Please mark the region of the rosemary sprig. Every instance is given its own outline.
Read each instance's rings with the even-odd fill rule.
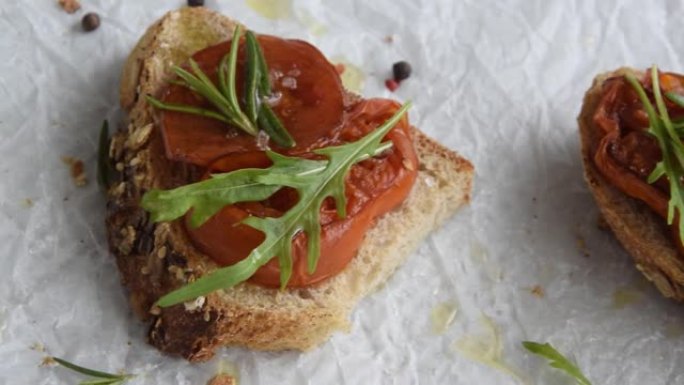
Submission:
[[[79,385],[120,385],[135,376],[128,374],[113,374],[86,368],[57,357],[49,357],[62,366],[78,373],[91,377],[92,378],[79,382]]]
[[[245,79],[246,83],[244,99],[246,107],[246,112],[241,108],[237,94],[236,79],[237,60],[241,29],[238,25],[234,30],[229,53],[222,58],[217,69],[218,75],[218,85],[215,85],[207,75],[191,57],[189,61],[190,71],[177,66],[172,67],[174,71],[181,80],[172,83],[182,85],[202,96],[213,105],[216,111],[188,105],[169,103],[165,103],[149,95],[145,96],[147,100],[155,108],[191,114],[215,119],[234,126],[253,136],[257,135],[260,129],[267,133],[275,142],[282,146],[291,147],[295,145],[294,140],[267,104],[262,103],[262,99],[270,96],[271,90],[266,63],[255,35],[250,31],[245,32],[246,52]]]
[[[320,254],[320,208],[324,200],[331,196],[335,201],[338,216],[343,219],[346,215],[345,178],[352,166],[387,149],[392,142],[380,142],[402,117],[409,107],[408,102],[383,124],[356,142],[319,149],[313,152],[326,158],[317,160],[286,156],[270,151],[266,152],[274,164],[267,169],[245,169],[214,175],[209,179],[170,190],[150,190],[143,196],[141,204],[144,209],[150,212],[152,221],[169,221],[180,217],[191,210],[190,225],[199,226],[226,206],[240,202],[264,200],[283,187],[289,187],[298,191],[299,201],[280,217],[247,217],[243,223],[264,233],[265,238],[246,258],[236,264],[218,269],[203,277],[162,297],[156,304],[161,307],[166,307],[199,297],[220,289],[227,289],[250,278],[259,268],[277,256],[281,272],[280,280],[282,289],[286,286],[292,273],[292,239],[301,232],[307,234],[307,265],[309,273],[314,273]]]
[[[660,87],[657,66],[652,66],[651,73],[652,87],[656,106],[654,107],[638,79],[631,73],[626,74],[625,77],[635,90],[648,116],[650,126],[648,132],[656,138],[662,153],[662,159],[648,177],[648,183],[653,183],[662,177],[666,177],[670,187],[670,198],[668,205],[667,221],[668,225],[672,225],[677,214],[680,218],[684,210],[684,187],[681,180],[684,176],[684,146],[675,126],[669,116]],[[680,239],[684,239],[684,221],[679,220],[678,227]],[[669,96],[670,100],[677,103],[676,99]]]

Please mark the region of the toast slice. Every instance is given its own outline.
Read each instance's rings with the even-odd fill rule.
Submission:
[[[282,291],[245,283],[228,290],[219,291],[185,304],[162,309],[150,307],[160,296],[217,268],[212,260],[195,250],[179,222],[151,223],[146,213],[139,205],[142,194],[152,188],[170,188],[183,184],[193,172],[192,167],[170,161],[165,157],[161,134],[155,123],[155,113],[142,96],[146,94],[157,95],[171,76],[171,65],[184,63],[193,52],[230,38],[236,23],[225,17],[202,7],[172,11],[150,27],[130,55],[124,67],[120,93],[121,105],[128,114],[128,125],[113,136],[110,151],[110,160],[120,172],[119,179],[109,187],[106,225],[109,244],[116,257],[123,281],[129,291],[132,308],[142,318],[150,322],[149,342],[162,351],[196,361],[209,360],[218,346],[239,345],[262,350],[309,349],[326,340],[333,331],[349,329],[349,314],[360,299],[380,286],[418,245],[424,237],[469,200],[474,167],[466,160],[414,129],[414,140],[420,162],[418,178],[408,199],[397,209],[379,218],[367,234],[358,254],[342,273],[316,286]]]
[[[610,184],[601,174],[594,164],[593,158],[599,139],[593,117],[601,99],[603,82],[615,76],[622,76],[630,70],[639,77],[644,75],[643,71],[632,70],[628,68],[622,68],[615,71],[598,75],[594,80],[592,86],[585,95],[582,108],[578,120],[581,143],[581,150],[585,179],[607,224],[626,250],[633,256],[637,267],[659,290],[664,296],[678,300],[684,300],[684,259],[678,252],[665,221],[643,203],[626,195]]]

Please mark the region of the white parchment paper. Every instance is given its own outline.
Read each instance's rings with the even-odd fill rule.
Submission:
[[[243,0],[207,1],[207,5],[240,20],[256,31],[312,41],[329,57],[342,58],[365,73],[364,95],[414,100],[411,120],[429,134],[473,161],[477,174],[472,204],[432,235],[380,291],[364,300],[353,315],[351,333],[337,334],[327,343],[310,353],[265,353],[225,348],[210,363],[195,365],[161,355],[144,342],[146,328],[130,314],[113,260],[106,252],[103,224],[104,201],[94,182],[98,128],[105,117],[118,121],[118,83],[123,60],[149,24],[184,1],[82,0],[83,9],[73,16],[62,11],[53,0],[1,1],[0,6],[0,341],[0,384],[69,384],[82,378],[62,369],[38,367],[46,353],[61,356],[87,366],[114,372],[122,369],[139,375],[131,384],[203,384],[224,364],[239,369],[241,384],[518,384],[516,378],[469,359],[456,347],[466,339],[487,344],[485,315],[497,326],[503,348],[501,359],[530,384],[569,384],[573,383],[521,349],[521,340],[548,341],[575,360],[594,384],[684,384],[684,307],[663,299],[636,271],[631,260],[609,233],[597,229],[597,209],[582,179],[576,121],[582,97],[595,74],[625,65],[643,68],[657,62],[665,70],[684,71],[678,53],[684,49],[681,33],[684,3],[678,1],[596,0],[424,0],[279,1],[291,12],[278,19],[266,18]],[[403,58],[413,64],[414,74],[393,95],[383,87],[392,63]],[[444,334],[434,334],[430,319],[431,311],[444,302],[458,305],[457,315]],[[84,159],[90,184],[82,188],[75,187],[61,158],[64,154]],[[80,30],[80,17],[89,10],[102,15],[101,28],[87,35]]]

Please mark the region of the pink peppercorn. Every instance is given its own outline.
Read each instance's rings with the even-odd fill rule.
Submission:
[[[385,82],[385,86],[392,92],[393,92],[399,87],[399,83],[393,79],[387,79]]]

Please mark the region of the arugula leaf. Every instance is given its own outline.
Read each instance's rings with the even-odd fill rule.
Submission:
[[[408,102],[382,125],[356,142],[314,150],[315,154],[326,156],[328,160],[312,160],[286,156],[266,151],[274,165],[265,169],[246,169],[215,175],[210,179],[168,191],[152,190],[143,196],[142,207],[151,213],[152,221],[167,221],[176,219],[192,208],[191,225],[198,226],[224,207],[238,202],[263,200],[283,187],[290,187],[298,191],[299,199],[295,206],[279,217],[248,217],[242,222],[262,232],[265,236],[264,241],[243,260],[233,265],[222,268],[162,297],[155,305],[166,307],[208,294],[216,290],[229,288],[249,278],[262,266],[278,255],[281,272],[281,289],[287,285],[292,271],[292,238],[301,232],[307,234],[307,266],[310,273],[314,272],[320,255],[320,206],[327,197],[334,197],[339,217],[346,217],[345,177],[353,165],[388,148],[388,144],[381,143],[382,138],[395,126],[410,106]]]
[[[662,153],[662,159],[648,177],[648,182],[653,183],[663,176],[668,180],[670,188],[670,199],[668,203],[668,210],[667,219],[668,225],[672,225],[676,215],[681,216],[684,211],[684,187],[681,182],[684,177],[684,146],[677,130],[678,125],[674,124],[669,116],[660,87],[657,67],[653,66],[651,70],[652,86],[656,107],[654,107],[641,84],[632,73],[625,74],[625,79],[632,85],[641,101],[648,116],[650,126],[648,132],[656,138]],[[684,221],[679,220],[678,227],[680,239],[684,239]],[[678,97],[669,94],[666,96],[676,104],[680,101]]]
[[[79,382],[80,385],[115,385],[122,384],[133,377],[133,375],[125,374],[113,374],[95,370],[83,367],[57,357],[50,357],[56,362],[62,366],[76,372],[93,378]]]
[[[554,348],[548,343],[543,344],[530,341],[523,341],[522,345],[530,352],[545,358],[550,361],[549,365],[562,371],[574,378],[579,385],[591,385],[591,382],[584,376],[579,368]]]

